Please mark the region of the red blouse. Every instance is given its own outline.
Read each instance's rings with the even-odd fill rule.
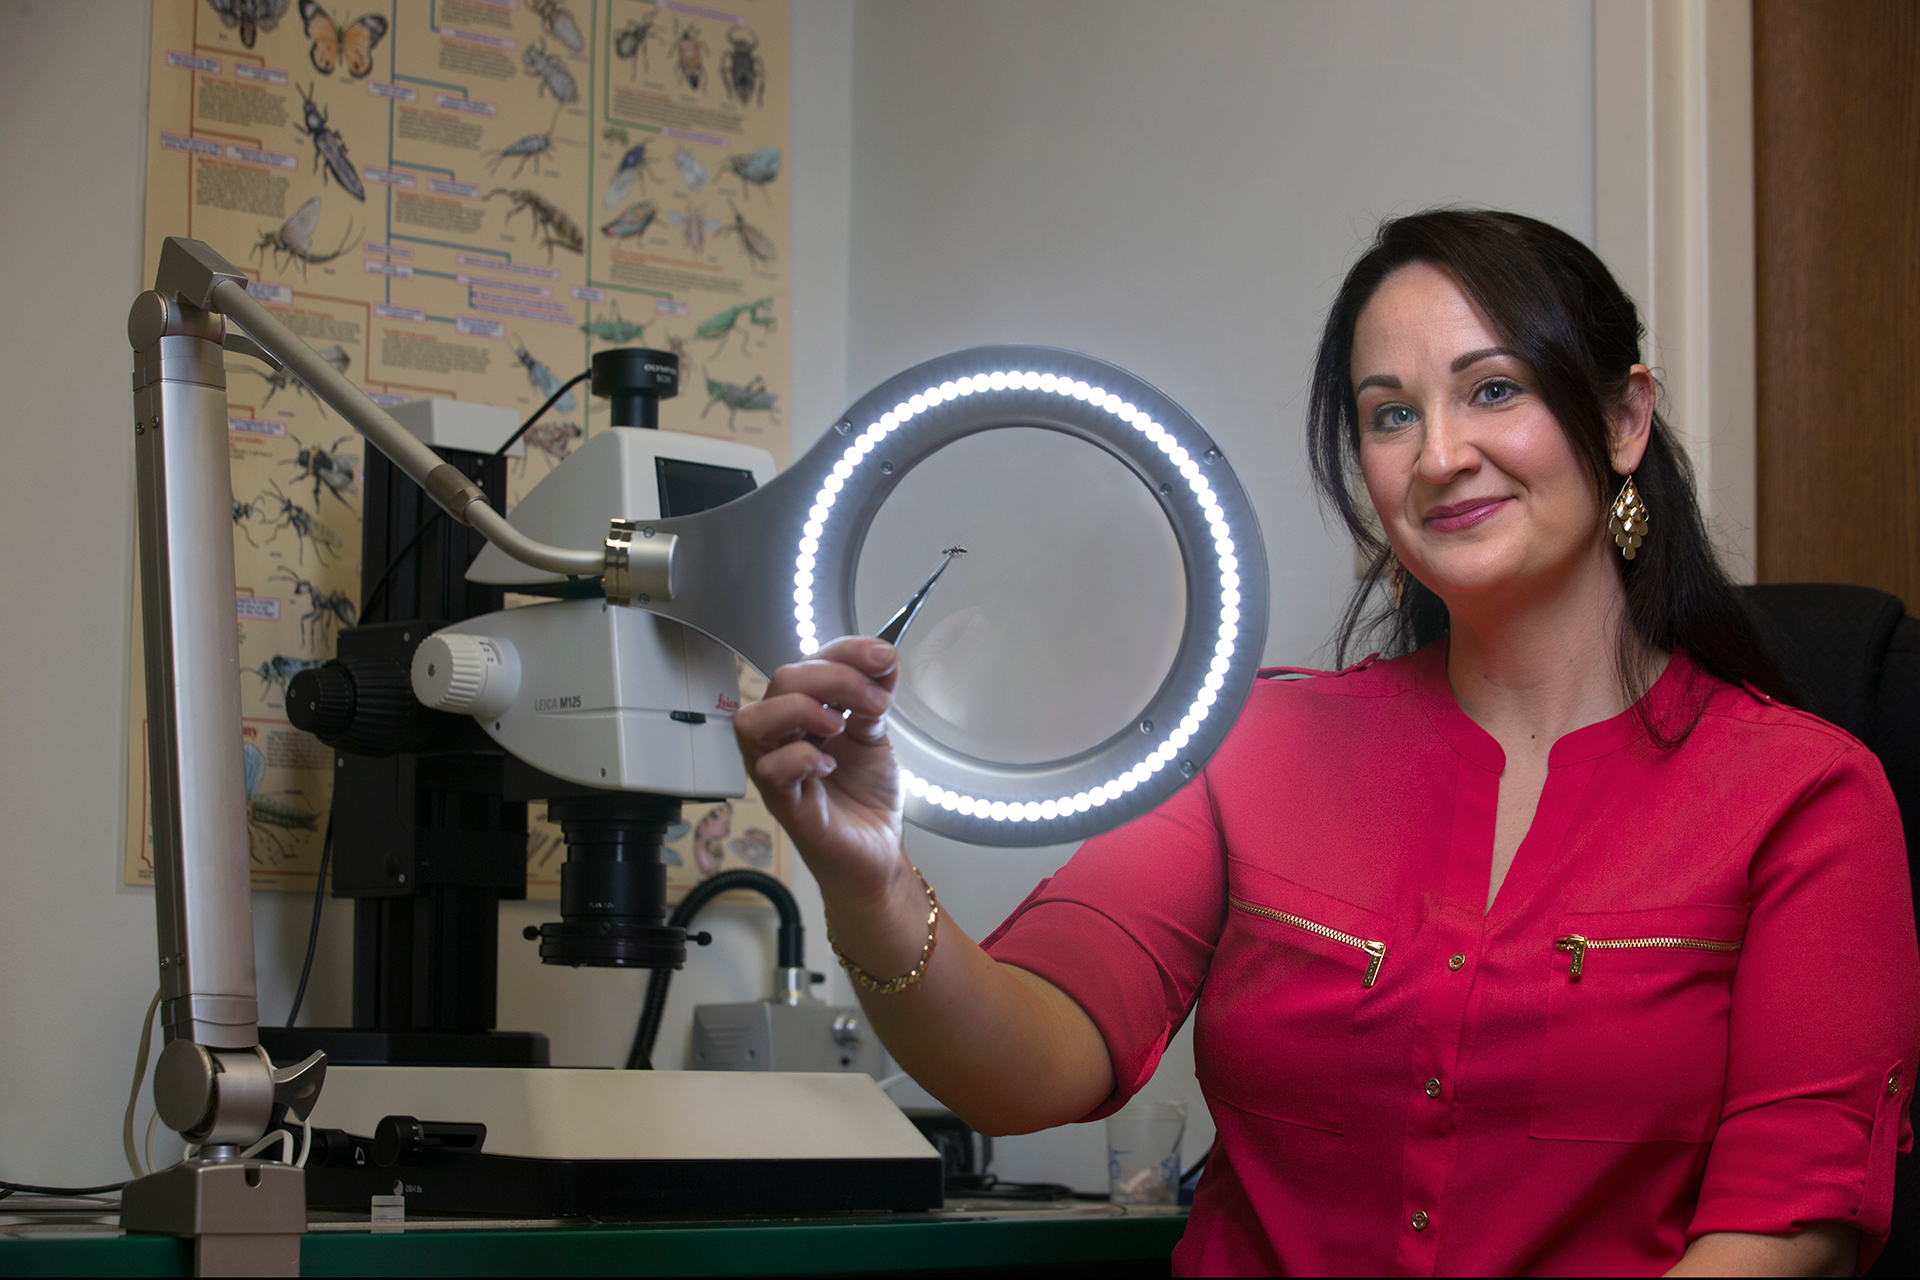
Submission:
[[[1702,676],[1677,653],[1646,699],[1656,715],[1705,700],[1699,727],[1675,750],[1652,746],[1631,711],[1555,742],[1537,812],[1490,912],[1485,908],[1503,750],[1455,704],[1440,643],[1409,657],[1306,680],[1259,682],[1231,735],[1202,775],[1156,811],[1087,844],[986,941],[992,955],[1051,980],[1087,1010],[1110,1048],[1117,1090],[1088,1120],[1113,1111],[1150,1078],[1168,1038],[1196,1011],[1195,1063],[1219,1133],[1174,1263],[1183,1274],[1657,1273],[1675,1264],[1692,1238],[1718,1230],[1784,1234],[1826,1220],[1859,1228],[1862,1269],[1879,1253],[1889,1227],[1894,1153],[1912,1148],[1908,1109],[1920,1047],[1920,971],[1901,822],[1878,760],[1850,736],[1818,719]]]

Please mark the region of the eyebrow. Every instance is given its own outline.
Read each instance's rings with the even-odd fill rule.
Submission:
[[[1402,386],[1400,380],[1395,376],[1384,374],[1374,374],[1361,379],[1355,386],[1355,394],[1371,386],[1377,386],[1398,391]]]
[[[1482,360],[1498,356],[1518,358],[1514,352],[1509,349],[1496,346],[1469,351],[1457,357],[1451,362],[1450,371],[1454,373],[1461,372]]]

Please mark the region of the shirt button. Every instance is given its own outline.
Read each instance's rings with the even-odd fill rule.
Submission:
[[[1415,1231],[1424,1231],[1428,1225],[1429,1221],[1428,1215],[1423,1211],[1416,1211],[1411,1217],[1411,1225]]]
[[[1900,1088],[1898,1074],[1892,1074],[1888,1077],[1887,1088],[1888,1096],[1891,1097],[1897,1096]]]
[[[1463,967],[1466,961],[1466,957],[1461,953],[1456,953],[1449,958],[1448,963],[1450,970],[1457,971]]]
[[[1430,1098],[1439,1098],[1441,1091],[1441,1083],[1439,1079],[1435,1078],[1427,1081],[1425,1085],[1425,1094]]]

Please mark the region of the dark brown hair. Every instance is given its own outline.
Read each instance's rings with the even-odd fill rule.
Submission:
[[[1611,468],[1609,416],[1625,399],[1643,332],[1635,307],[1594,252],[1566,233],[1534,218],[1493,211],[1436,209],[1386,221],[1347,275],[1327,319],[1310,387],[1308,434],[1313,474],[1323,500],[1338,512],[1369,564],[1337,631],[1337,661],[1342,665],[1358,641],[1376,639],[1388,654],[1407,653],[1446,633],[1449,613],[1440,598],[1409,577],[1402,609],[1393,610],[1376,589],[1389,568],[1390,546],[1360,510],[1355,496],[1360,424],[1350,368],[1357,319],[1384,280],[1402,266],[1422,261],[1449,272],[1507,346],[1532,368],[1543,401],[1562,427],[1605,512],[1620,481]],[[1626,700],[1637,705],[1648,684],[1643,655],[1647,648],[1683,651],[1697,668],[1729,684],[1750,684],[1777,699],[1797,704],[1744,599],[1716,560],[1697,502],[1691,467],[1664,418],[1655,412],[1648,446],[1633,481],[1649,512],[1650,534],[1632,562],[1616,557],[1627,597],[1615,664]],[[1641,721],[1659,744],[1672,747],[1685,738],[1699,718],[1697,697],[1676,723]]]

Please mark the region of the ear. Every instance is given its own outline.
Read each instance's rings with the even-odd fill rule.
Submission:
[[[1647,366],[1636,363],[1629,371],[1627,388],[1622,403],[1610,416],[1609,449],[1613,468],[1617,474],[1628,475],[1637,470],[1649,442],[1657,392],[1655,380]]]

